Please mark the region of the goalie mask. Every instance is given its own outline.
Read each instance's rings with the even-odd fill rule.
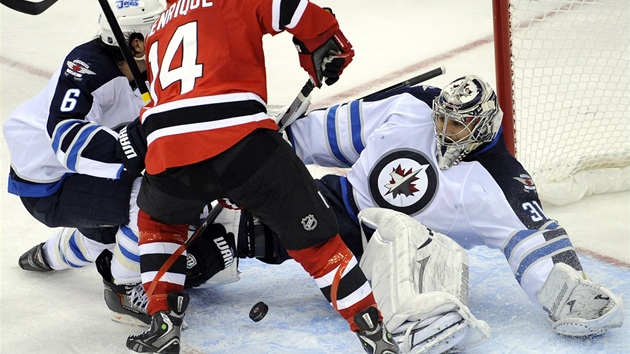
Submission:
[[[470,75],[456,79],[447,85],[433,101],[433,114],[438,150],[437,156],[440,169],[447,169],[458,163],[469,153],[477,148],[482,144],[491,141],[496,137],[501,125],[503,113],[499,107],[496,94],[490,85],[477,76]]]
[[[166,8],[165,3],[161,0],[108,0],[113,12],[126,40],[134,33],[138,33],[145,37],[153,24],[159,17]],[[101,40],[106,44],[112,46],[118,46],[115,36],[104,14],[102,12],[99,17],[98,23],[101,29],[100,34]]]

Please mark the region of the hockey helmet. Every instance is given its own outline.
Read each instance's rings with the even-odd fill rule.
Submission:
[[[115,16],[126,40],[134,33],[140,33],[143,37],[147,35],[152,25],[166,8],[164,0],[108,0]],[[105,44],[113,46],[118,46],[115,36],[104,14],[101,13],[98,21],[100,28],[100,37]]]
[[[477,148],[482,144],[491,141],[496,137],[501,125],[503,113],[498,104],[497,97],[492,87],[480,77],[472,75],[467,75],[450,82],[433,101],[433,117],[437,141],[437,150],[438,164],[441,169],[447,169],[458,163],[469,153]]]

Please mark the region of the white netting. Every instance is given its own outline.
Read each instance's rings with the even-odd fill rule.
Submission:
[[[557,204],[570,203],[587,194],[627,190],[630,183],[630,62],[630,0],[584,0],[580,1],[540,0],[510,0],[510,31],[512,46],[512,60],[515,120],[515,137],[517,157],[531,174],[538,186],[541,199]]]

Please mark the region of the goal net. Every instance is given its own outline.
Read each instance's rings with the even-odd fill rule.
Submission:
[[[504,129],[507,145],[533,177],[542,200],[559,205],[573,202],[587,195],[629,190],[630,181],[630,0],[493,0],[497,86],[500,103],[505,111]]]

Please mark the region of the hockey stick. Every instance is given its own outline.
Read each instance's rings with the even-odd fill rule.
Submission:
[[[278,123],[279,129],[280,134],[291,124],[300,117],[296,114],[298,109],[311,93],[314,88],[313,82],[309,79],[305,84],[298,95],[286,111],[281,113],[276,119]],[[444,66],[442,66],[431,70],[406,80],[359,98],[361,99],[365,99],[369,97],[403,87],[409,86],[413,86],[428,80],[444,74],[446,70]]]
[[[169,257],[162,265],[159,269],[147,292],[146,293],[149,298],[152,294],[159,280],[181,255],[194,240],[205,231],[207,227],[213,223],[224,208],[218,202],[212,209],[200,225],[184,244],[180,245],[174,253],[169,256]]]
[[[282,112],[276,119],[279,128],[278,132],[282,133],[286,128],[289,125],[299,118],[296,113],[298,109],[311,93],[315,86],[312,80],[309,78],[302,88],[299,93],[285,112]]]
[[[360,98],[360,99],[364,99],[382,93],[387,92],[403,87],[409,86],[413,86],[428,80],[444,74],[446,71],[445,66],[441,66],[401,82],[380,90],[369,94]]]
[[[118,46],[121,50],[124,58],[130,69],[134,80],[142,96],[145,105],[149,103],[151,99],[150,96],[149,91],[132,54],[129,47],[124,43],[127,43],[123,33],[118,23],[111,7],[107,0],[99,0],[102,10],[109,24],[118,44]]]
[[[0,3],[10,8],[19,12],[31,15],[38,15],[47,10],[52,5],[58,1],[56,0],[45,0],[38,2],[33,2],[21,0],[0,0]]]

